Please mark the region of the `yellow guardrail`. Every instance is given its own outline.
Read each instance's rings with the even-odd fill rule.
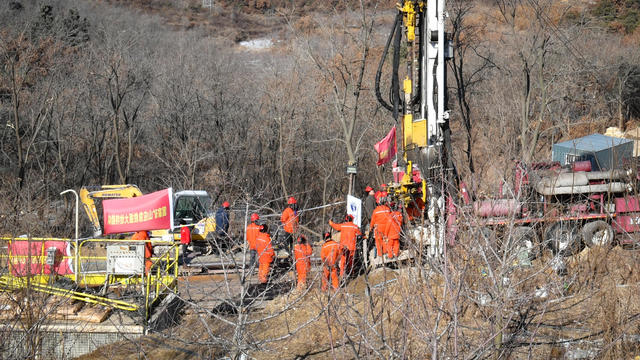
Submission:
[[[0,279],[0,286],[5,290],[19,290],[28,287],[36,291],[52,295],[64,297],[93,304],[105,306],[130,311],[136,311],[140,308],[138,304],[134,304],[119,300],[107,298],[87,293],[74,291],[41,284],[36,282],[31,282],[26,279],[13,277],[2,276]]]
[[[0,290],[11,291],[28,287],[38,292],[65,297],[84,302],[130,311],[137,311],[144,305],[146,320],[149,316],[151,307],[168,291],[177,291],[179,247],[177,243],[163,240],[95,239],[33,238],[0,237]],[[114,274],[107,271],[107,245],[139,245],[149,242],[155,247],[154,256],[143,260],[151,262],[150,270],[128,275]],[[122,286],[137,293],[134,300],[114,299],[77,290],[101,287],[101,294],[116,286]],[[55,273],[53,266],[47,264],[47,245],[52,242],[65,243],[67,250],[63,256],[56,256],[54,264],[70,264],[65,269],[64,274]],[[26,255],[11,254],[12,244],[18,241],[27,242]],[[73,281],[78,289],[70,290],[55,286],[55,280],[65,278]],[[31,274],[32,269],[39,270]]]

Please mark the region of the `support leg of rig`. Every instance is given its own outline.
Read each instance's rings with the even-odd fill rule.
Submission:
[[[439,232],[437,228],[438,220],[437,208],[436,206],[437,200],[433,195],[429,199],[429,205],[427,213],[429,222],[429,230],[428,234],[429,240],[429,250],[428,255],[431,257],[435,257],[437,250],[438,245],[439,247],[438,234]],[[432,188],[431,186],[428,192],[432,194]]]
[[[443,196],[438,197],[438,225],[439,229],[438,236],[438,254],[442,257],[444,255],[444,251],[446,232],[446,228],[445,205],[445,201]]]

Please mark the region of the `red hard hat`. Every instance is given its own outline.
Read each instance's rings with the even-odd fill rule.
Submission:
[[[387,186],[388,185],[384,183],[380,185],[381,189],[385,189]]]
[[[369,192],[373,190],[374,189],[370,186],[367,186],[365,189],[366,192]]]
[[[327,240],[331,239],[331,233],[329,232],[325,232],[324,235],[324,239]]]
[[[348,221],[353,221],[354,219],[353,215],[349,214],[348,213],[345,217],[345,220]]]
[[[293,197],[289,197],[288,202],[286,203],[291,204],[296,204],[297,202],[295,198]]]
[[[226,201],[222,203],[222,207],[227,208],[231,207],[230,206],[230,203]]]
[[[251,216],[251,221],[256,221],[260,219],[259,215],[257,213],[253,213]]]

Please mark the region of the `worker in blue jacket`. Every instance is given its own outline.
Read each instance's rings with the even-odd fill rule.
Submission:
[[[227,241],[229,237],[228,235],[229,225],[229,210],[230,206],[229,202],[225,201],[217,211],[215,215],[216,227],[215,233],[220,245],[229,245]]]

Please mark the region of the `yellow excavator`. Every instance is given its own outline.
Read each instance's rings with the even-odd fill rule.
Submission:
[[[183,221],[187,226],[192,226],[191,233],[194,246],[206,247],[207,251],[212,250],[214,235],[216,226],[214,213],[211,209],[212,199],[206,191],[200,190],[185,190],[174,193],[173,203],[174,207],[174,228],[178,228]],[[131,198],[144,195],[136,185],[130,184],[123,185],[110,185],[88,186],[82,187],[79,194],[80,200],[93,228],[93,236],[97,237],[102,236],[101,220],[98,214],[95,199]],[[174,233],[172,229],[151,230],[151,237],[166,240],[179,240],[180,235],[179,230]]]
[[[96,203],[94,199],[107,199],[130,198],[144,195],[136,185],[126,184],[128,185],[112,185],[90,186],[82,187],[79,193],[80,200],[93,228],[93,236],[98,237],[102,235],[101,221],[97,211]]]

